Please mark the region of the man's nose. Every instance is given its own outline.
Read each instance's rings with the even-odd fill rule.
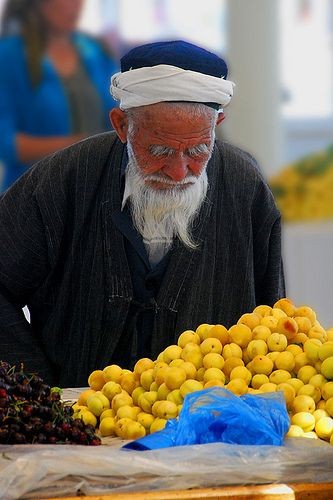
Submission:
[[[166,165],[162,167],[163,174],[167,176],[175,182],[179,182],[183,180],[187,176],[189,169],[189,163],[187,158],[182,156],[178,156],[178,157],[174,159],[170,159]]]

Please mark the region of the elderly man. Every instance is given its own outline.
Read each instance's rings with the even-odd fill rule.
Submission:
[[[16,363],[23,361],[27,370],[36,370],[50,382],[65,386],[85,385],[89,372],[112,363],[127,367],[142,356],[155,357],[183,331],[204,322],[231,325],[245,312],[250,311],[258,304],[271,304],[285,294],[280,249],[280,216],[270,191],[252,157],[238,149],[215,139],[215,127],[223,118],[222,108],[230,103],[233,85],[227,78],[226,63],[216,55],[186,42],[173,41],[154,43],[132,49],[121,61],[121,72],[113,76],[111,86],[112,95],[120,101],[120,108],[111,110],[110,117],[115,131],[90,138],[40,161],[5,193],[0,202],[0,358]],[[32,316],[30,325],[25,319],[21,310],[26,304]]]

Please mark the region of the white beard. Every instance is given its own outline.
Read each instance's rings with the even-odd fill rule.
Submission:
[[[196,244],[191,235],[191,228],[193,220],[198,213],[207,193],[208,185],[208,179],[206,169],[207,161],[199,177],[188,175],[182,182],[175,182],[163,174],[142,175],[129,141],[127,143],[129,160],[126,170],[126,183],[129,183],[130,193],[130,207],[133,223],[143,238],[145,245],[151,248],[153,253],[156,249],[162,252],[161,258],[171,246],[173,240],[176,236],[187,248],[196,248]],[[153,180],[170,183],[170,189],[154,189],[146,183]],[[176,187],[189,182],[193,184],[185,188]]]

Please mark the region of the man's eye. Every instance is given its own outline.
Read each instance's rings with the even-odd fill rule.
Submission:
[[[197,157],[199,158],[205,156],[210,153],[209,147],[205,144],[203,144],[192,148],[189,148],[187,151],[187,155],[191,157]]]
[[[203,153],[202,152],[194,151],[188,151],[187,153],[187,157],[188,156],[192,158],[199,158],[203,156]]]
[[[166,157],[172,155],[173,151],[171,148],[169,148],[162,146],[153,145],[149,147],[149,153],[156,157]]]

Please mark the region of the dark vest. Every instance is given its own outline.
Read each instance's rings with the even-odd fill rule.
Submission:
[[[147,352],[151,351],[151,338],[154,325],[154,318],[157,306],[156,299],[166,270],[170,259],[170,251],[165,256],[157,265],[152,268],[149,262],[147,253],[143,241],[141,237],[133,226],[128,207],[125,207],[124,211],[113,214],[113,220],[118,229],[124,235],[124,245],[132,282],[133,290],[133,298],[124,328],[124,334],[120,339],[110,361],[123,367],[133,367],[136,361],[142,357],[145,357]]]

